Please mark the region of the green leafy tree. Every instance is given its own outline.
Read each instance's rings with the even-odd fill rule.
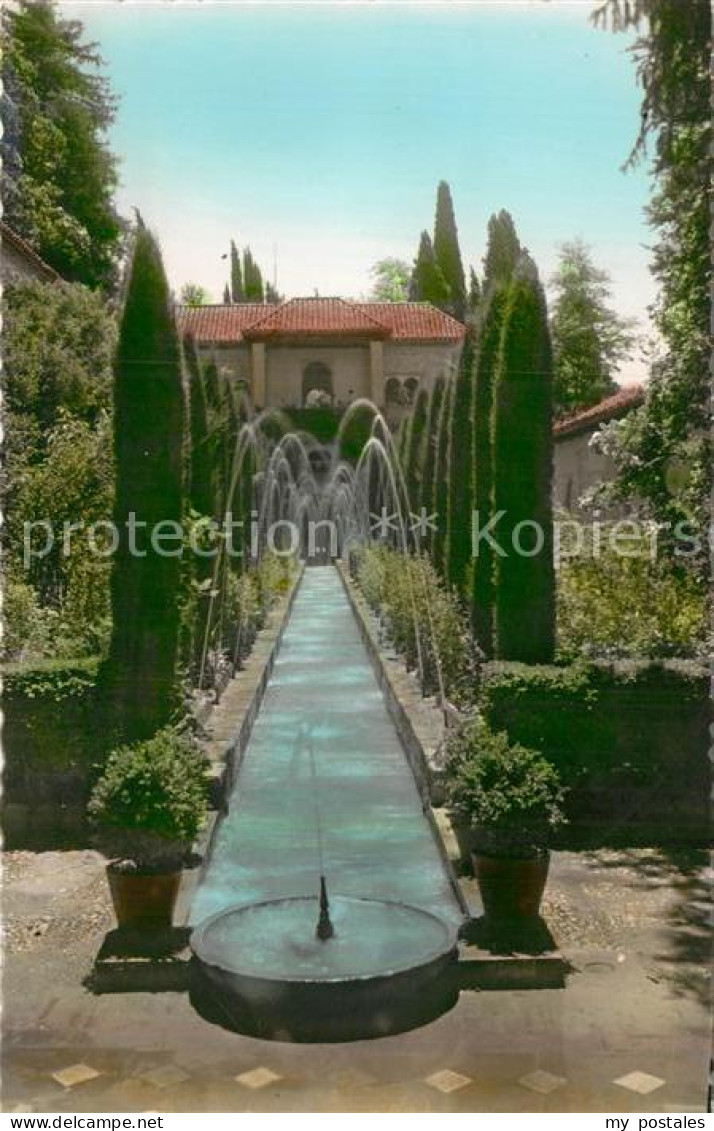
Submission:
[[[167,282],[159,249],[154,237],[141,224],[137,231],[121,320],[114,383],[114,449],[116,465],[115,523],[120,536],[112,570],[113,633],[105,674],[109,710],[124,734],[133,739],[148,736],[167,721],[176,705],[176,673],[180,618],[181,565],[175,533],[160,547],[174,551],[171,556],[158,552],[154,536],[159,523],[181,524],[183,519],[184,424],[185,410],[181,352]],[[136,527],[132,546],[131,515],[147,526]]]
[[[460,596],[470,598],[471,580],[471,524],[473,504],[472,490],[473,486],[472,464],[473,452],[473,380],[474,347],[473,336],[470,331],[465,338],[459,369],[454,378],[448,445],[448,485],[447,510],[446,574],[449,584],[455,588]]]
[[[449,313],[461,321],[465,318],[467,306],[465,277],[458,239],[458,233],[450,188],[446,181],[441,181],[438,187],[433,245],[435,258],[449,289]]]
[[[372,277],[374,281],[370,297],[373,301],[386,302],[406,302],[409,296],[410,270],[408,263],[398,258],[387,257],[374,263],[370,271]]]
[[[448,285],[436,260],[432,241],[428,232],[422,231],[418,253],[414,265],[409,286],[409,300],[430,302],[443,309],[449,305],[450,293]]]
[[[201,307],[207,305],[210,301],[210,296],[207,290],[201,285],[188,282],[182,288],[180,294],[180,302],[184,305],[191,307]]]
[[[493,513],[493,469],[492,426],[494,384],[499,357],[504,318],[508,299],[508,283],[493,285],[482,314],[474,369],[473,452],[473,506],[475,521],[480,530],[487,529]],[[494,563],[492,549],[488,539],[483,538],[475,542],[473,562],[472,626],[475,637],[482,651],[488,656],[492,653],[493,642],[494,588]]]
[[[244,275],[241,263],[241,258],[235,243],[232,239],[230,245],[230,293],[232,302],[237,303],[246,301],[246,295]]]
[[[280,294],[277,288],[271,283],[271,282],[267,281],[265,283],[265,302],[272,305],[278,305],[284,301],[284,296]]]
[[[558,267],[551,281],[554,297],[551,310],[551,330],[554,359],[554,401],[556,414],[567,415],[598,402],[616,390],[615,374],[623,361],[630,357],[634,341],[632,321],[619,316],[610,304],[611,298],[610,278],[607,272],[595,266],[589,248],[579,239],[562,244]]]
[[[502,512],[495,534],[503,555],[495,553],[496,581],[495,630],[496,657],[500,659],[534,663],[551,661],[554,647],[554,582],[552,504],[552,360],[545,299],[533,261],[523,253],[510,286],[503,327],[494,400],[493,429],[493,513]]]
[[[115,320],[102,296],[76,284],[49,285],[38,282],[8,284],[4,292],[3,386],[7,409],[36,423],[42,432],[51,429],[57,421],[60,409],[91,423],[111,400],[111,364],[116,338]]]
[[[114,280],[122,227],[112,202],[117,180],[116,162],[107,145],[106,134],[114,116],[115,104],[101,70],[102,62],[93,45],[84,42],[82,23],[61,18],[51,0],[23,0],[4,8],[2,23],[3,118],[7,126],[2,142],[4,219],[33,245],[40,255],[66,279],[85,283],[91,287],[110,286]]]
[[[655,184],[649,207],[649,220],[657,235],[651,268],[660,290],[652,313],[665,346],[651,372],[644,407],[608,429],[607,449],[619,465],[618,494],[645,501],[656,520],[673,528],[680,522],[693,523],[702,531],[708,529],[712,471],[710,424],[709,330],[711,265],[710,249],[712,150],[710,67],[712,47],[712,15],[709,0],[605,0],[592,18],[617,31],[635,29],[638,36],[632,49],[643,94],[640,132],[628,163],[639,161],[650,146]],[[685,485],[673,490],[671,468],[679,462],[688,468]],[[709,568],[706,550],[696,562],[704,573]],[[663,534],[661,545],[672,550],[674,543]]]

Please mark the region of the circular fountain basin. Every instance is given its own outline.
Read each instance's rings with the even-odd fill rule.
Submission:
[[[276,1039],[325,1041],[348,1040],[397,1032],[422,1024],[450,1008],[457,994],[453,972],[457,950],[457,929],[427,910],[395,902],[330,895],[330,917],[335,935],[323,941],[315,937],[320,903],[315,897],[292,897],[233,907],[206,920],[193,933],[190,944],[198,962],[202,985],[227,1024],[240,1031]]]

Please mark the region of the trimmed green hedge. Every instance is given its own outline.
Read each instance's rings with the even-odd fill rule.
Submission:
[[[57,774],[77,784],[85,779],[92,763],[99,758],[101,750],[101,729],[98,725],[96,692],[99,658],[43,661],[30,665],[5,665],[2,670],[3,692],[5,764],[4,779],[6,795],[12,801],[18,792],[31,799],[52,799],[53,776]]]
[[[56,704],[66,700],[83,696],[93,691],[96,684],[101,659],[96,657],[67,660],[50,660],[38,661],[31,664],[10,663],[0,666],[5,701],[20,698],[34,699],[42,697]]]
[[[658,663],[577,664],[569,667],[507,663],[485,665],[480,705],[487,723],[495,730],[505,730],[511,740],[539,750],[554,764],[571,790],[568,815],[575,823],[608,821],[633,830],[636,826],[658,826],[663,834],[675,840],[684,829],[705,831],[709,826],[709,797],[708,730],[711,715],[708,674],[702,667],[686,660]]]

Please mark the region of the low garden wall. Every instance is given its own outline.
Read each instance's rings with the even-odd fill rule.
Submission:
[[[708,672],[697,664],[681,661],[658,663],[578,664],[566,667],[494,663],[485,666],[480,706],[491,728],[506,731],[511,740],[540,750],[554,763],[571,789],[568,805],[569,825],[563,835],[566,840],[616,844],[708,842],[711,835],[711,768],[708,758],[711,709]]]

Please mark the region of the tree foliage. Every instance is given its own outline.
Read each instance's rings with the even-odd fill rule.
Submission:
[[[408,263],[398,258],[392,257],[387,257],[374,263],[370,271],[372,277],[374,281],[370,296],[373,301],[386,302],[405,302],[409,296],[410,276],[410,269]]]
[[[92,286],[109,286],[113,282],[122,229],[112,201],[117,181],[116,162],[107,145],[106,132],[114,117],[115,103],[101,70],[102,61],[93,45],[84,42],[81,22],[61,18],[51,0],[19,0],[19,4],[4,7],[2,26],[3,119],[6,127],[2,142],[3,170],[2,186],[6,221],[30,242],[40,255],[65,278]]]
[[[550,282],[554,293],[551,317],[551,329],[554,359],[554,401],[556,414],[567,415],[598,402],[616,390],[615,375],[621,363],[630,356],[634,340],[632,321],[619,316],[611,306],[610,278],[607,272],[595,266],[589,248],[580,239],[562,244],[557,271]]]
[[[420,240],[419,249],[414,264],[409,287],[409,300],[429,302],[441,308],[447,307],[450,300],[450,289],[436,260],[433,244],[428,232],[423,230]]]
[[[493,447],[492,425],[494,385],[499,358],[504,319],[508,297],[508,284],[502,283],[492,286],[481,319],[473,377],[473,510],[479,529],[487,528],[493,513]],[[473,561],[471,606],[473,631],[480,647],[487,656],[491,654],[493,645],[494,585],[494,565],[492,549],[486,538],[477,543]]]
[[[207,305],[210,301],[210,296],[206,288],[199,284],[188,282],[182,288],[180,294],[180,302],[184,305],[191,307],[201,307]]]
[[[619,493],[644,500],[661,523],[695,522],[705,530],[711,483],[711,452],[709,440],[709,367],[711,156],[710,64],[712,43],[712,16],[708,0],[606,0],[595,13],[594,20],[617,31],[634,28],[638,36],[632,49],[642,90],[641,128],[629,161],[634,163],[651,147],[655,185],[649,208],[649,220],[657,235],[651,267],[660,291],[652,313],[665,345],[653,367],[643,408],[618,425],[609,426],[608,449],[619,465]],[[685,488],[672,491],[670,469],[678,461],[690,469]]]
[[[455,380],[453,375],[447,375],[438,422],[433,486],[432,490],[433,508],[436,514],[435,528],[431,533],[431,554],[436,568],[443,575],[445,567],[445,552],[447,532],[448,497],[449,436]]]
[[[183,445],[185,409],[181,355],[169,290],[158,245],[152,235],[141,225],[137,232],[122,315],[114,377],[114,447],[116,466],[114,521],[120,537],[112,568],[113,633],[105,675],[112,713],[125,735],[143,739],[167,721],[176,703],[176,670],[180,615],[178,598],[181,584],[180,557],[176,555],[176,538],[161,547],[175,551],[171,556],[158,552],[152,536],[158,524],[183,522]],[[132,515],[147,526],[137,529],[133,547],[130,526]]]
[[[243,257],[243,280],[245,297],[245,301],[250,302],[263,302],[265,297],[262,273],[258,265],[254,259],[250,247],[245,247]]]
[[[544,295],[532,260],[523,253],[510,285],[503,325],[494,398],[493,431],[493,513],[503,512],[495,532],[502,554],[495,553],[495,641],[497,658],[536,663],[552,659],[554,644],[554,584],[552,506],[552,358]]]
[[[472,468],[473,448],[473,379],[474,347],[473,334],[468,332],[464,342],[459,369],[453,378],[453,392],[450,408],[451,414],[448,441],[448,488],[447,505],[446,578],[462,597],[470,597],[471,579],[471,520],[473,504],[472,490],[473,484]]]
[[[65,554],[61,535],[63,522],[86,525],[105,518],[111,509],[114,470],[108,452],[111,424],[111,362],[116,334],[114,320],[101,296],[80,285],[32,283],[7,285],[4,295],[4,393],[5,397],[4,542],[6,592],[3,652],[6,657],[41,658],[50,655],[83,655],[104,648],[109,630],[108,561],[91,554],[84,535],[74,534]],[[23,537],[26,523],[49,523],[56,533],[55,544],[47,554],[30,558],[28,569],[23,561]],[[44,537],[39,526],[31,544],[38,550],[43,547]]]
[[[240,254],[234,241],[231,239],[230,248],[230,297],[232,302],[237,303],[245,301],[245,291],[244,286],[243,271]]]
[[[488,223],[487,250],[484,260],[484,275],[483,292],[486,299],[494,286],[500,283],[510,281],[521,253],[521,247],[512,216],[505,209],[491,216]]]
[[[462,322],[465,318],[467,306],[465,277],[458,239],[458,233],[450,187],[447,182],[441,181],[438,186],[433,243],[434,256],[449,289],[448,312]]]

